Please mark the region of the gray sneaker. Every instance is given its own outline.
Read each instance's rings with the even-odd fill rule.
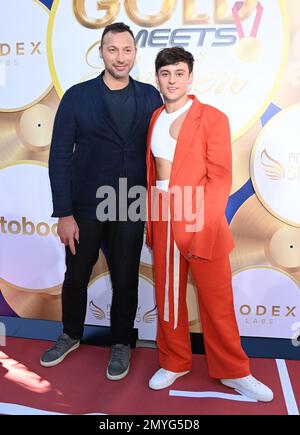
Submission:
[[[116,344],[111,346],[111,358],[109,362],[106,375],[109,380],[120,380],[126,376],[129,372],[130,362],[131,351],[129,345],[120,344]]]
[[[40,360],[40,364],[44,367],[51,367],[56,365],[63,361],[66,356],[72,351],[79,347],[80,343],[80,340],[70,338],[67,334],[63,333],[59,337],[55,344],[45,352],[42,356]]]

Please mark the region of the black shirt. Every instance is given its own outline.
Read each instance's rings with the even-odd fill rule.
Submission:
[[[109,109],[110,114],[114,123],[122,138],[125,141],[128,137],[130,135],[136,114],[136,105],[134,92],[133,85],[130,80],[129,85],[124,88],[119,90],[110,90],[104,82],[104,90],[105,100],[107,105]]]

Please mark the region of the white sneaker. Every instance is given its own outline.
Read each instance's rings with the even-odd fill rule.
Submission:
[[[181,372],[174,372],[166,370],[162,368],[161,368],[153,375],[149,382],[149,386],[151,389],[158,390],[166,388],[173,384],[176,379],[180,377],[189,373],[189,371]]]
[[[272,390],[268,387],[259,381],[251,375],[241,378],[231,379],[220,379],[220,382],[224,385],[235,389],[242,394],[248,397],[259,401],[268,402],[272,401],[274,396]]]

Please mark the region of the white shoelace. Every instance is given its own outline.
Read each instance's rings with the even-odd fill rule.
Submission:
[[[261,382],[259,381],[251,375],[248,375],[245,379],[250,383],[255,386],[257,386],[261,384]]]

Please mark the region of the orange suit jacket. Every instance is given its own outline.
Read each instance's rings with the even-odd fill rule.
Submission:
[[[229,253],[234,246],[233,239],[225,215],[225,211],[231,188],[232,172],[231,140],[229,123],[225,114],[213,107],[202,103],[194,96],[188,96],[194,101],[182,125],[177,141],[169,184],[169,190],[174,186],[192,186],[192,190],[197,186],[203,186],[204,192],[204,223],[201,231],[193,232],[186,232],[186,223],[184,219],[177,221],[171,211],[171,224],[175,241],[182,255],[186,257],[188,252],[204,261],[216,259]],[[149,127],[146,158],[147,164],[147,179],[148,187],[147,210],[148,218],[146,243],[152,248],[153,226],[151,219],[152,200],[151,195],[151,186],[155,186],[156,180],[155,162],[150,148],[152,133],[158,117],[164,108],[163,106],[154,111]]]

